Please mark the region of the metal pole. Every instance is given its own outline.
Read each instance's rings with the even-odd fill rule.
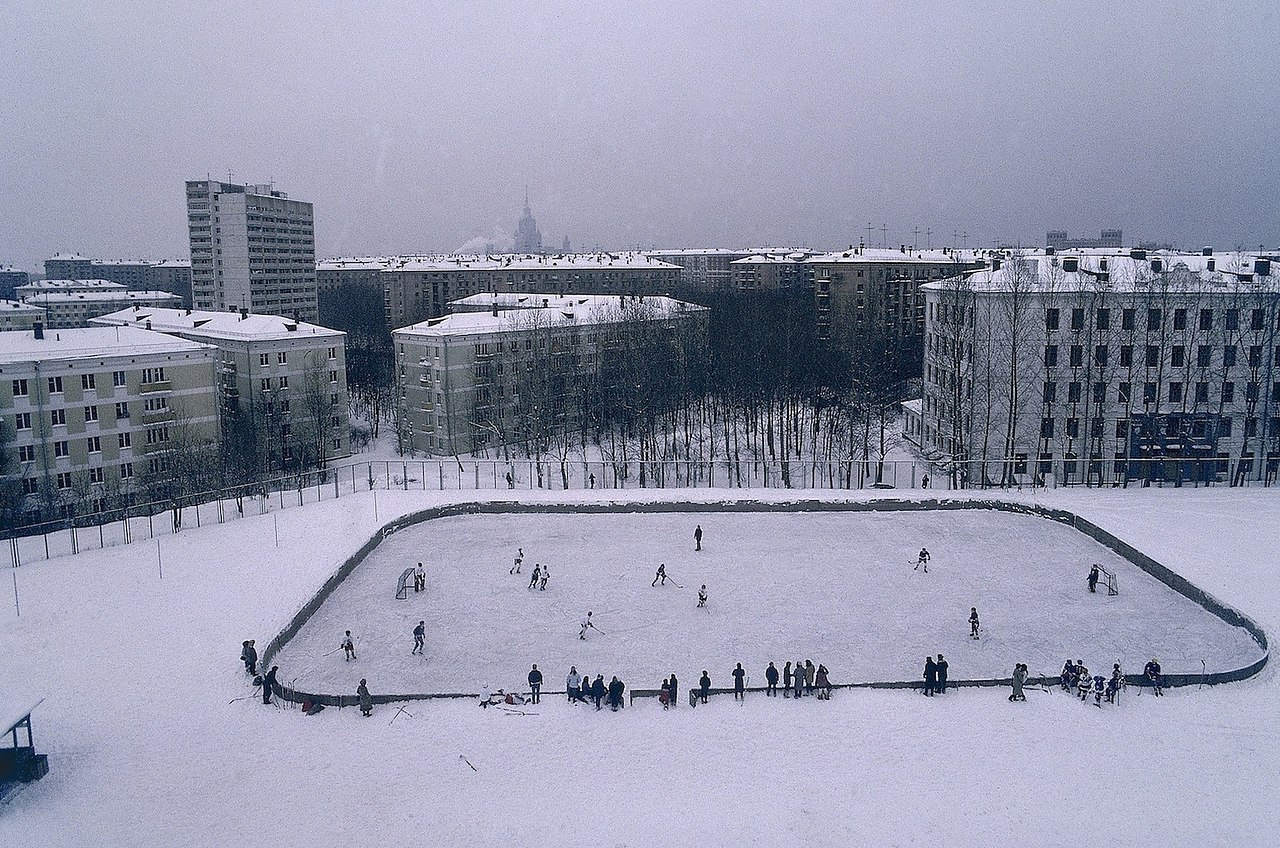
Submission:
[[[163,578],[163,569],[161,553],[161,544],[159,538],[156,539],[157,557],[157,561],[159,569],[159,574],[161,581]]]
[[[375,518],[376,522],[378,519],[378,512],[377,493],[377,489],[373,489]]]
[[[20,617],[20,608],[18,588],[16,580],[16,567],[15,569],[11,569],[12,575],[15,598],[15,608],[17,616]]]
[[[273,513],[273,520],[275,547],[279,548],[278,529],[278,513]]]

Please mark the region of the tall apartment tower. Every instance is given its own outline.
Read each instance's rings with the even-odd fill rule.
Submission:
[[[313,322],[318,319],[316,271],[312,203],[289,199],[286,194],[268,185],[242,185],[207,180],[185,182],[192,265],[192,299],[194,308],[221,311],[243,310]]]

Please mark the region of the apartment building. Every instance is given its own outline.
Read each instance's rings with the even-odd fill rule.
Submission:
[[[40,307],[18,301],[8,300],[0,300],[0,332],[24,330],[32,330],[36,322],[45,323],[45,310]]]
[[[472,296],[460,311],[393,331],[402,420],[401,440],[410,451],[442,455],[468,453],[514,441],[532,415],[561,424],[574,418],[583,375],[595,373],[617,345],[620,335],[641,325],[645,339],[651,343],[686,331],[695,344],[704,344],[708,309],[668,298],[506,292]],[[487,299],[488,309],[475,309]]]
[[[270,185],[244,185],[208,180],[186,182],[189,236],[191,248],[193,307],[204,310],[223,311],[245,309],[256,314],[280,315],[303,321],[317,321],[317,294],[312,203],[289,199],[288,195]]]
[[[818,335],[846,351],[858,351],[865,343],[880,344],[886,339],[918,344],[925,331],[925,300],[919,289],[924,283],[948,277],[984,263],[978,252],[948,249],[919,250],[903,245],[898,250],[858,246],[842,252],[823,254],[810,258],[816,302]]]
[[[223,443],[233,458],[259,474],[322,466],[350,455],[350,429],[345,357],[345,333],[281,316],[231,312],[136,307],[101,316],[92,322],[96,325],[142,328],[215,347],[218,351],[218,388],[223,419]]]
[[[770,251],[718,248],[689,248],[645,251],[645,255],[658,261],[678,266],[681,270],[680,282],[683,291],[726,291],[734,286],[733,262]]]
[[[13,454],[6,463],[18,485],[9,487],[17,501],[5,504],[10,520],[23,523],[113,509],[163,489],[174,469],[177,450],[188,458],[206,450],[213,454],[218,438],[218,414],[214,378],[217,351],[209,346],[142,329],[100,327],[49,332],[38,326],[29,331],[0,333],[0,412],[14,437],[3,449]]]
[[[135,260],[131,261],[92,259],[75,254],[60,254],[45,260],[45,277],[50,280],[104,280],[119,284],[127,289],[136,291],[159,290],[179,295],[184,306],[190,305],[191,291],[191,265],[189,260]]]
[[[958,471],[971,482],[1028,483],[1052,476],[1068,482],[1113,483],[1132,479],[1248,481],[1275,475],[1280,450],[1280,282],[1274,257],[1236,254],[1216,255],[1208,248],[1198,254],[1097,250],[1060,254],[1052,249],[995,257],[992,268],[921,286],[927,305],[923,403],[911,428],[925,452],[955,459]]]
[[[485,292],[550,292],[556,294],[664,295],[675,291],[680,283],[680,267],[635,252],[589,254],[410,257],[403,258],[381,273],[389,327],[402,327],[444,314],[450,301]]]
[[[732,272],[732,288],[738,291],[750,291],[811,290],[813,285],[813,274],[814,266],[807,262],[812,253],[808,251],[790,251],[785,253],[760,253],[732,261],[730,265]]]
[[[100,279],[48,278],[29,282],[15,288],[16,299],[23,301],[40,294],[57,293],[72,293],[123,292],[128,288],[122,283]]]
[[[47,329],[54,330],[88,327],[91,319],[131,306],[162,307],[176,307],[181,305],[181,297],[172,293],[160,291],[103,290],[93,291],[47,291],[25,297],[24,303],[41,308],[46,312]]]
[[[29,282],[29,274],[25,271],[9,266],[0,266],[0,299],[14,299],[16,295],[15,290]]]

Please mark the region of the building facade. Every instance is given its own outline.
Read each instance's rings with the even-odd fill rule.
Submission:
[[[149,329],[218,349],[218,387],[222,416],[222,439],[232,467],[239,467],[246,477],[324,466],[350,455],[350,429],[346,366],[345,333],[279,316],[162,308],[124,310],[95,319],[94,324]]]
[[[641,332],[649,344],[683,332],[699,346],[704,345],[707,308],[663,297],[565,296],[532,292],[526,295],[492,293],[475,298],[461,311],[393,331],[400,402],[401,442],[406,452],[449,455],[479,451],[528,438],[530,429],[562,427],[580,416],[583,381],[597,372],[627,331]],[[471,311],[487,298],[489,309]]]
[[[73,254],[60,254],[45,261],[45,275],[47,280],[102,280],[118,284],[129,290],[141,291],[152,290],[166,291],[181,296],[183,307],[191,304],[191,265],[189,260],[135,261],[119,261],[92,259]]]
[[[645,255],[655,260],[676,266],[681,269],[680,283],[683,291],[696,292],[730,290],[734,285],[733,262],[770,251],[760,251],[716,248],[692,249],[646,250]]]
[[[451,301],[486,292],[664,295],[677,290],[680,279],[680,268],[635,252],[597,254],[410,257],[399,260],[381,273],[388,326],[401,327],[445,314]]]
[[[0,266],[0,299],[6,299],[13,300],[16,296],[16,289],[27,284],[30,278],[27,272],[8,266]]]
[[[1280,309],[1280,280],[1269,257],[1202,254],[1151,254],[1136,250],[1071,254],[1038,251],[997,260],[991,269],[923,286],[927,312],[923,402],[916,427],[922,450],[954,460],[953,470],[969,483],[1019,484],[1055,479],[1104,485],[1135,480],[1215,480],[1240,482],[1274,476],[1280,453]]]
[[[23,302],[44,309],[46,316],[46,328],[54,330],[88,327],[91,319],[129,307],[178,307],[181,303],[181,298],[175,294],[159,291],[130,291],[122,290],[73,291],[48,291],[28,296]]]
[[[1080,237],[1076,238],[1069,238],[1066,230],[1053,230],[1046,233],[1046,246],[1059,250],[1098,249],[1106,249],[1117,250],[1123,247],[1123,233],[1121,229],[1102,229],[1099,238]]]
[[[178,492],[200,489],[193,461],[211,458],[216,469],[218,417],[214,378],[215,348],[140,329],[93,328],[48,332],[38,329],[0,334],[0,411],[6,432],[5,519],[13,524],[108,511],[138,500],[175,497]]]
[[[531,212],[526,191],[525,203],[522,216],[517,223],[514,239],[514,252],[521,254],[540,254],[543,250],[542,236],[536,221]]]
[[[280,315],[304,321],[317,321],[317,293],[313,211],[312,204],[290,198],[270,185],[242,185],[205,180],[186,182],[186,193],[192,269],[192,299],[194,308],[218,311],[236,311],[245,309],[257,314]]]
[[[734,290],[745,291],[812,290],[814,266],[806,261],[811,254],[805,251],[793,251],[787,253],[757,254],[730,262]]]
[[[0,332],[16,331],[21,330],[28,331],[32,329],[37,322],[44,324],[46,320],[44,308],[14,300],[0,300]]]

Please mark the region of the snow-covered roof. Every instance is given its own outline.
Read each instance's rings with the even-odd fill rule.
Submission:
[[[17,287],[16,291],[32,293],[43,292],[65,292],[69,290],[98,290],[125,291],[128,287],[122,283],[100,279],[74,280],[49,279],[31,281],[21,286]]]
[[[45,311],[43,309],[25,302],[13,300],[0,300],[0,312],[26,314],[41,314]]]
[[[900,405],[905,412],[910,412],[921,415],[923,407],[923,398],[914,398],[916,399],[905,400],[900,402]]]
[[[509,270],[514,271],[559,270],[665,270],[678,271],[679,267],[636,252],[565,254],[546,254],[449,255],[445,256],[403,258],[387,270],[395,271]]]
[[[398,261],[396,258],[380,257],[356,257],[344,258],[340,257],[317,261],[316,270],[331,270],[335,271],[346,270],[381,270],[390,267]]]
[[[9,734],[17,724],[23,721],[45,700],[41,697],[6,694],[0,701],[0,737]]]
[[[946,265],[972,263],[980,260],[983,254],[981,251],[940,249],[924,250],[905,250],[882,248],[859,247],[847,250],[815,255],[810,257],[808,261],[813,263],[884,264],[933,264]]]
[[[89,258],[73,253],[60,253],[50,257],[48,261],[90,261]]]
[[[1280,263],[1270,263],[1267,276],[1259,274],[1253,254],[1223,254],[1208,256],[1197,253],[1141,253],[1136,256],[1127,251],[1066,251],[1048,255],[1041,251],[1020,252],[1001,260],[999,270],[988,268],[964,275],[966,290],[996,293],[1012,291],[1015,287],[1023,290],[1060,292],[1096,290],[1104,286],[1113,291],[1144,291],[1158,285],[1162,291],[1222,291],[1280,289]],[[953,283],[935,281],[920,286],[925,291],[939,291],[951,288]]]
[[[91,324],[118,326],[145,327],[149,321],[152,330],[215,339],[256,340],[293,339],[302,336],[326,336],[336,339],[346,335],[340,331],[280,316],[252,313],[242,317],[239,312],[191,310],[176,308],[158,308],[139,307],[121,310],[91,320]]]
[[[548,307],[535,309],[505,306],[502,298],[511,296],[489,293],[462,299],[474,305],[497,302],[499,306],[496,316],[491,310],[456,312],[396,330],[396,334],[430,337],[492,333],[519,329],[544,319],[552,326],[572,326],[615,323],[642,315],[653,318],[668,318],[707,312],[706,307],[662,296],[626,297],[606,295],[586,295],[562,296],[536,293],[525,295],[536,303],[546,300]]]
[[[129,327],[92,327],[60,330],[44,330],[42,339],[35,338],[34,331],[24,330],[0,333],[0,364],[58,360],[72,360],[95,356],[186,352],[210,349],[211,346],[160,333]]]
[[[156,301],[181,303],[181,297],[170,292],[154,290],[106,290],[85,292],[65,291],[39,292],[25,298],[26,302],[42,305],[62,304],[80,302],[151,302]]]
[[[792,253],[790,254],[758,254],[731,261],[730,265],[782,264],[792,265],[803,263],[809,254],[801,253]]]

